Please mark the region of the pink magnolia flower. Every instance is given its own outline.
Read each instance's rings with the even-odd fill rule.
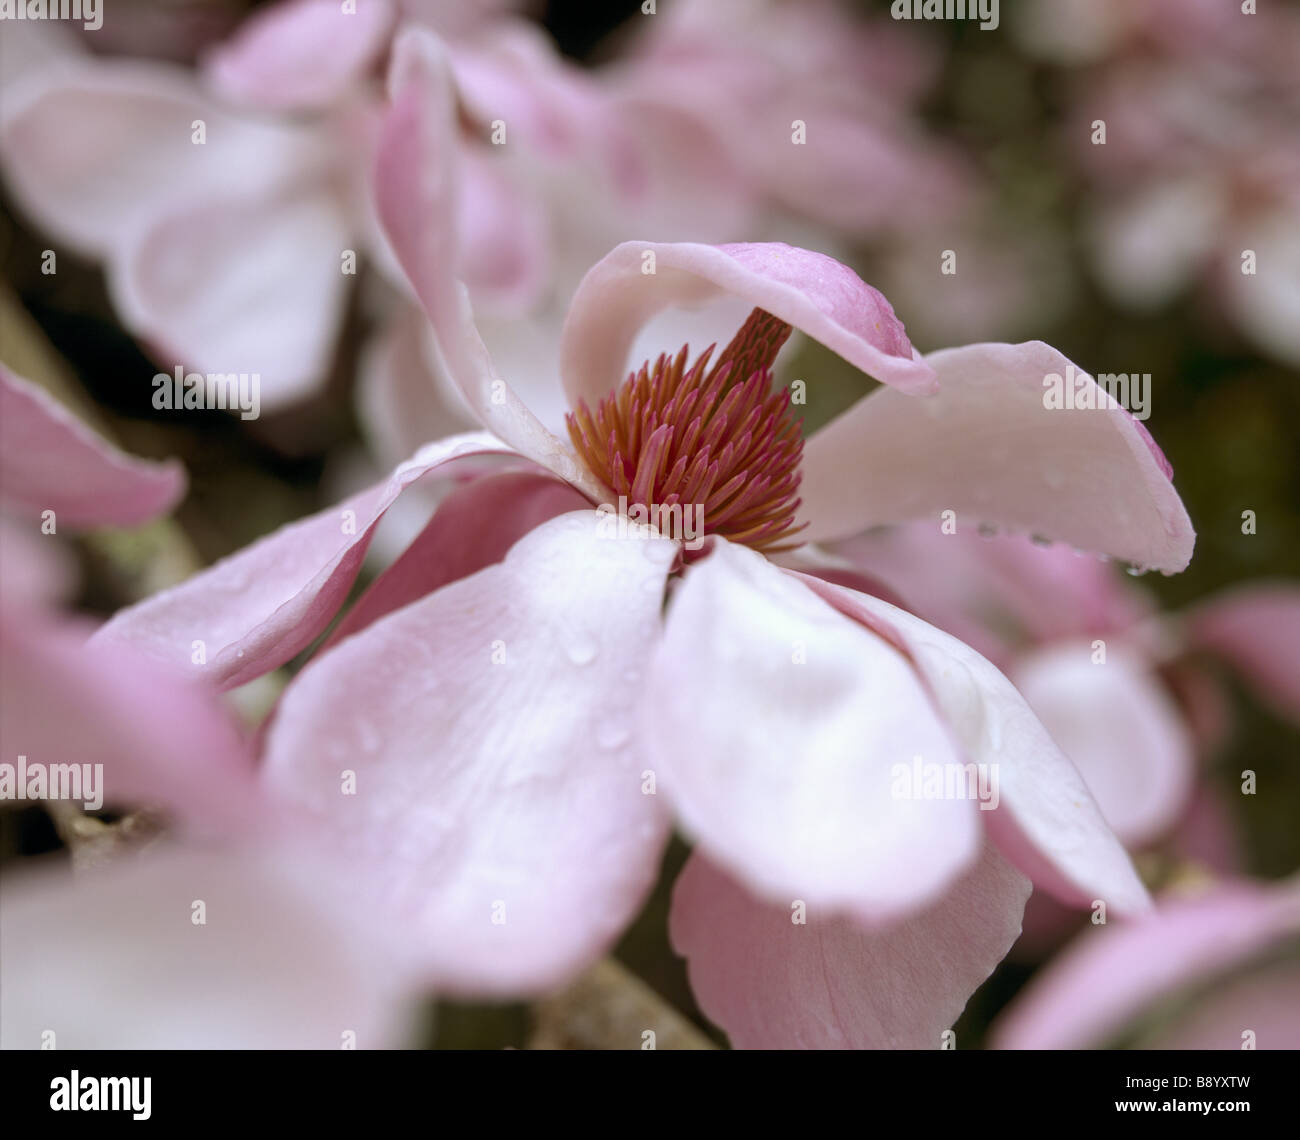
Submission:
[[[1228,882],[1191,897],[1165,897],[1157,909],[1123,926],[1091,926],[1020,995],[993,1026],[994,1046],[1012,1049],[1067,1049],[1127,1046],[1146,1049],[1192,1049],[1295,1048],[1300,1045],[1300,977],[1295,950],[1300,946],[1300,894],[1293,880],[1279,884]]]
[[[263,791],[306,810],[354,866],[359,890],[381,897],[406,931],[404,950],[442,990],[517,994],[556,984],[608,946],[646,896],[668,833],[667,800],[697,848],[677,894],[673,926],[704,1008],[741,1044],[932,1044],[1016,937],[1029,876],[1073,903],[1104,895],[1118,912],[1143,908],[1147,895],[1081,782],[1007,680],[973,650],[874,596],[784,569],[770,558],[794,538],[832,539],[885,519],[949,505],[1175,571],[1189,560],[1193,533],[1158,452],[1127,413],[1064,418],[1043,411],[1040,376],[1067,363],[1046,345],[978,345],[917,358],[886,299],[831,258],[783,245],[622,244],[593,268],[575,293],[557,368],[572,406],[569,444],[548,432],[495,370],[450,267],[454,182],[423,175],[457,129],[445,99],[446,63],[434,40],[402,37],[376,173],[380,214],[433,326],[448,371],[489,434],[431,443],[380,485],[269,537],[174,589],[119,614],[100,636],[179,662],[202,640],[212,681],[233,686],[287,661],[324,631],[342,604],[379,518],[417,479],[455,474],[492,453],[528,460],[519,470],[474,479],[449,496],[407,552],[370,586],[287,690],[264,734]],[[771,364],[793,327],[887,384],[802,444],[787,396],[767,393]],[[720,354],[661,356],[615,390],[642,325],[665,308],[716,301],[755,310]],[[891,765],[920,755],[939,765],[992,764],[1002,773],[998,809],[983,814],[972,799],[906,799],[890,793]],[[695,552],[650,526],[611,536],[612,513],[591,509],[620,494],[643,506],[702,503],[709,547]],[[736,940],[744,930],[772,932],[745,972],[736,970]],[[829,994],[809,990],[812,966],[834,982]],[[792,902],[806,906],[807,925],[790,924]],[[1061,483],[1022,476],[1051,467]]]

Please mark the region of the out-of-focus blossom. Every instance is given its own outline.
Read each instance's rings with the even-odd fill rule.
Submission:
[[[953,153],[925,134],[910,107],[933,77],[937,60],[927,44],[891,21],[854,18],[835,0],[793,5],[769,0],[682,0],[643,20],[625,60],[615,65],[623,109],[638,124],[693,124],[713,149],[736,167],[750,193],[766,204],[852,234],[862,235],[902,227],[946,213],[962,199],[964,169]]]
[[[649,890],[669,827],[660,792],[697,844],[672,919],[705,1009],[745,1044],[930,1044],[1014,940],[1030,876],[1074,904],[1102,893],[1118,912],[1143,908],[1147,895],[1080,781],[1002,674],[968,647],[873,596],[783,569],[767,558],[793,538],[830,539],[947,504],[1173,571],[1187,564],[1193,536],[1158,449],[1122,409],[1073,420],[1043,411],[1040,376],[1067,363],[1046,345],[978,345],[918,358],[887,301],[838,262],[784,245],[622,244],[591,270],[573,298],[557,364],[570,407],[570,446],[549,432],[493,367],[452,270],[456,178],[427,176],[456,133],[445,53],[433,37],[409,33],[398,40],[377,170],[378,206],[394,249],[432,322],[447,372],[491,436],[455,437],[426,447],[382,485],[267,538],[174,589],[117,615],[102,635],[176,662],[196,637],[208,645],[208,676],[228,686],[256,677],[310,644],[339,610],[377,520],[414,481],[492,453],[515,456],[522,469],[470,482],[448,498],[409,550],[373,584],[287,690],[264,736],[267,796],[302,806],[350,857],[359,879],[404,917],[409,952],[443,989],[510,994],[556,984],[609,945]],[[785,392],[768,393],[771,364],[793,327],[886,384],[802,445]],[[614,394],[645,325],[660,311],[722,300],[753,312],[716,359],[660,356]],[[724,966],[735,950],[707,912],[719,899],[758,931],[797,901],[808,908],[807,942],[774,942],[755,966],[743,1014]],[[939,765],[996,764],[1001,800],[983,820],[974,799],[913,799],[892,794],[893,762],[920,756]],[[702,502],[708,545],[696,550],[625,517],[627,534],[609,535],[616,495],[643,507]],[[838,979],[831,1004],[767,1000],[817,961]],[[1022,467],[1060,464],[1059,454],[1083,457],[1078,479],[1043,497],[1026,488]],[[1014,471],[984,445],[992,425],[1022,466]],[[845,1002],[871,972],[873,1000]],[[356,772],[356,796],[339,794],[342,769]]]
[[[1165,897],[1155,910],[1120,926],[1091,926],[1009,1006],[992,1028],[994,1046],[1009,1049],[1068,1049],[1125,1046],[1144,1049],[1294,1049],[1300,1046],[1300,890],[1292,880],[1273,886],[1231,881],[1194,897]]]
[[[186,487],[180,465],[152,463],[123,454],[36,386],[0,366],[0,753],[13,781],[0,804],[56,795],[57,772],[78,769],[70,789],[95,807],[166,809],[179,836],[202,844],[157,846],[107,867],[73,869],[64,862],[6,873],[0,939],[0,1047],[9,1048],[236,1047],[340,1047],[349,1032],[361,1047],[398,1042],[405,1029],[400,974],[375,970],[375,927],[358,905],[341,908],[330,886],[328,855],[292,841],[289,820],[269,829],[256,792],[251,750],[228,710],[194,670],[180,671],[128,646],[88,642],[92,624],[59,611],[66,575],[53,546],[69,528],[136,525],[169,510]]]
[[[1253,14],[1214,0],[1084,4],[1068,0],[1045,0],[1032,6],[1031,43],[1049,44],[1035,30],[1074,28],[1058,42],[1087,48],[1084,68],[1074,76],[1073,105],[1066,124],[1069,146],[1089,182],[1088,222],[1095,265],[1104,285],[1120,300],[1133,306],[1158,307],[1198,281],[1238,328],[1262,350],[1292,364],[1300,362],[1300,137],[1295,128],[1300,101],[1294,61],[1300,53],[1300,15],[1285,6],[1265,6]],[[1104,123],[1105,143],[1096,140],[1097,123]]]

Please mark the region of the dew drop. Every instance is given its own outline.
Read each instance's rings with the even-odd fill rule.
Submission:
[[[595,660],[598,654],[598,648],[594,640],[584,639],[572,642],[566,647],[567,656],[572,663],[579,666],[586,666]]]
[[[602,722],[598,727],[596,733],[596,744],[603,750],[612,751],[621,747],[630,739],[631,733],[625,722],[621,718]]]

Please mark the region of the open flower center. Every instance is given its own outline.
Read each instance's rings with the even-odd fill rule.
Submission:
[[[712,345],[688,368],[689,345],[672,358],[665,355],[645,364],[599,404],[594,415],[583,401],[566,417],[570,439],[593,473],[629,506],[645,507],[651,515],[675,508],[693,509],[705,534],[715,534],[770,554],[799,545],[786,540],[803,528],[794,526],[802,451],[801,420],[794,416],[788,392],[771,388],[771,364],[792,330],[789,325],[757,307],[710,368]]]

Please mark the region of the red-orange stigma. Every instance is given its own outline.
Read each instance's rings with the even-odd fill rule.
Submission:
[[[704,534],[715,534],[770,554],[800,545],[787,540],[804,527],[794,525],[802,452],[801,419],[795,417],[787,391],[771,391],[771,366],[792,327],[757,307],[711,367],[712,345],[687,369],[689,346],[684,346],[674,359],[662,354],[652,365],[648,362],[599,403],[594,416],[583,401],[566,417],[570,439],[590,470],[629,505],[651,508],[697,507]]]

